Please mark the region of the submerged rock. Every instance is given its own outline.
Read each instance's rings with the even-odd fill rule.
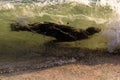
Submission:
[[[56,24],[57,23],[45,22],[43,23],[36,23],[24,25],[22,25],[18,23],[12,23],[11,26],[11,30],[14,31],[30,31],[34,32],[48,36],[55,37],[57,41],[74,41],[78,40],[85,39],[89,38],[89,36],[94,34],[100,32],[100,29],[94,27],[90,27],[85,30],[81,29],[80,30],[76,30],[73,28],[69,26]]]

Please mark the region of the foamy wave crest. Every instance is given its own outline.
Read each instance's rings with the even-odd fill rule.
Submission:
[[[15,8],[13,4],[11,3],[0,3],[0,10],[5,10],[14,9]]]
[[[106,6],[110,6],[114,13],[117,17],[119,16],[120,18],[120,0],[101,0],[96,2],[97,5]]]
[[[120,46],[120,18],[119,20],[115,20],[108,23],[106,28],[103,32],[103,33],[106,37],[108,42],[107,41],[108,46],[108,50],[110,53],[114,52],[115,48],[119,46]]]

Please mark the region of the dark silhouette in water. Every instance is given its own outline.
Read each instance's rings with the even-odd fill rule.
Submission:
[[[58,40],[56,41],[74,41],[78,40],[85,39],[89,38],[89,36],[94,34],[100,32],[100,29],[94,27],[90,27],[85,30],[81,29],[80,30],[76,30],[73,28],[69,26],[56,24],[57,23],[45,22],[43,23],[36,23],[24,25],[22,25],[18,23],[12,23],[11,26],[11,30],[14,31],[30,31],[45,35],[49,36],[54,37]]]

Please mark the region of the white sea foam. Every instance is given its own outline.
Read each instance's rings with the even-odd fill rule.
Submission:
[[[120,46],[120,0],[101,0],[100,5],[105,6],[106,5],[110,6],[113,11],[114,17],[115,18],[112,18],[106,26],[106,28],[103,32],[104,35],[106,36],[108,45],[108,50],[110,53],[114,52],[115,48],[118,46]]]
[[[106,28],[103,33],[106,37],[108,42],[108,50],[111,54],[113,52],[116,47],[120,45],[120,20],[113,20],[115,21],[110,21],[112,22],[108,23]]]
[[[0,10],[4,10],[13,9],[15,8],[13,4],[11,3],[0,3]]]

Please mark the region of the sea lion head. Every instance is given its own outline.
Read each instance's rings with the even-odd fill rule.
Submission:
[[[88,35],[92,35],[96,33],[98,33],[102,30],[99,28],[93,27],[89,27],[85,30],[88,32]]]

